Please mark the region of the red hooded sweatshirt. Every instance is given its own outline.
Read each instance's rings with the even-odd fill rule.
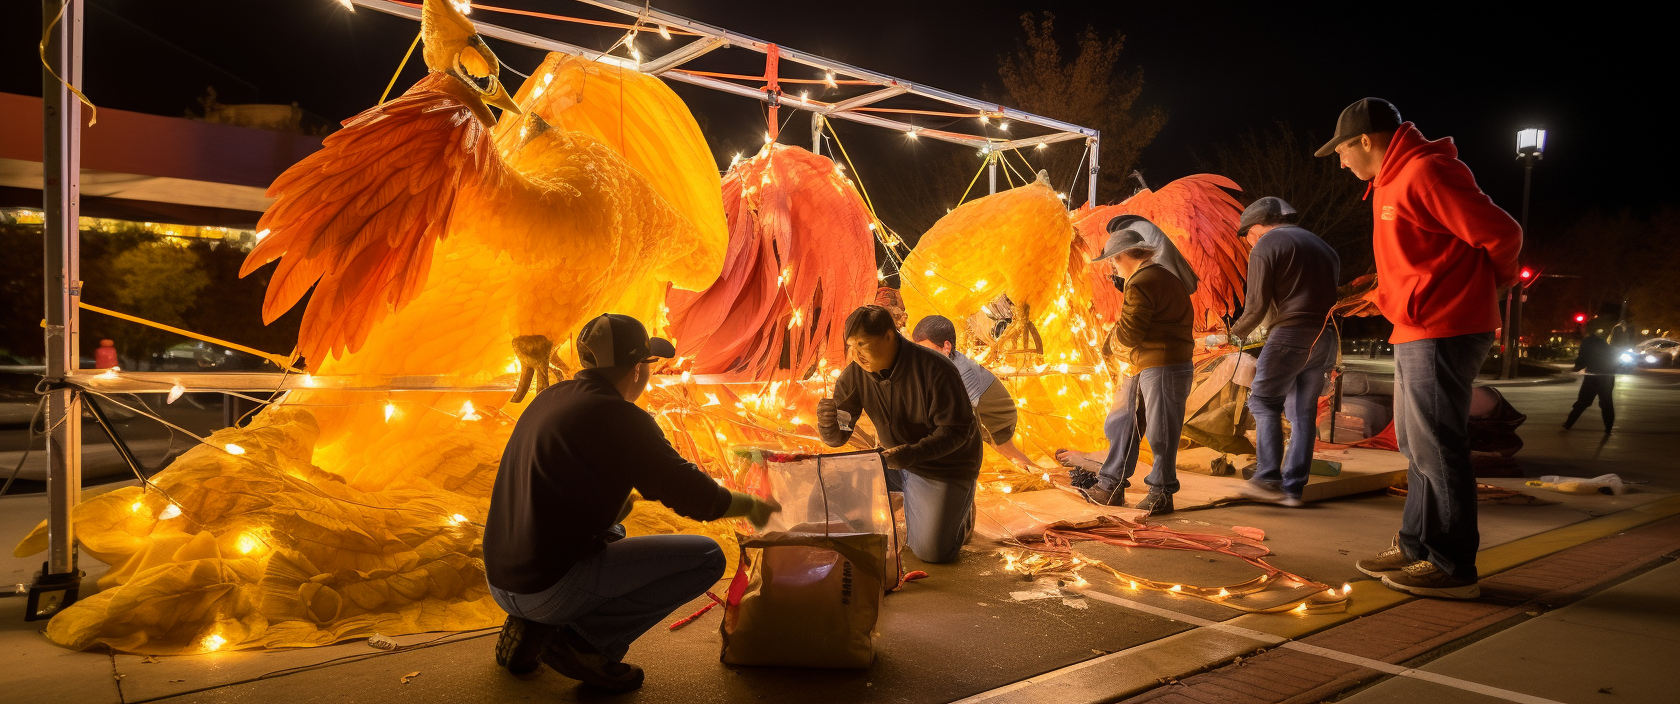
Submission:
[[[1374,251],[1378,277],[1378,306],[1395,327],[1390,343],[1397,343],[1494,331],[1502,325],[1495,291],[1517,283],[1522,235],[1521,226],[1479,189],[1468,167],[1459,160],[1451,138],[1427,141],[1410,121],[1399,126],[1373,184]]]

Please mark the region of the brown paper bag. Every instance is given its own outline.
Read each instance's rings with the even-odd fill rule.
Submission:
[[[873,662],[875,630],[887,579],[887,536],[879,533],[825,533],[820,532],[772,532],[742,539],[742,565],[731,583],[722,628],[722,661],[727,664],[746,665],[841,668],[866,668]]]

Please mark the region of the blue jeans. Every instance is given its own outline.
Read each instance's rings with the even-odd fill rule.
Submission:
[[[1136,466],[1141,438],[1147,437],[1153,456],[1153,469],[1144,481],[1152,490],[1172,494],[1180,488],[1176,475],[1176,453],[1184,421],[1185,407],[1195,373],[1191,362],[1147,368],[1136,376],[1124,378],[1116,392],[1115,399],[1105,422],[1105,433],[1111,445],[1098,477],[1097,488],[1106,491],[1121,491],[1127,486]]]
[[[906,524],[906,543],[918,559],[927,563],[944,563],[956,560],[973,526],[976,479],[956,480],[927,478],[910,471],[887,469],[886,476],[889,490],[903,492]]]
[[[704,593],[721,578],[727,562],[722,549],[710,537],[676,534],[625,538],[607,545],[601,552],[576,564],[554,586],[535,594],[516,594],[491,586],[490,591],[496,602],[509,614],[539,623],[568,626],[606,656],[621,660],[632,642],[677,608]]]
[[[1478,541],[1476,482],[1470,460],[1468,421],[1472,384],[1493,343],[1492,332],[1395,344],[1395,399],[1394,416],[1399,449],[1409,461],[1408,486],[1398,544],[1408,559],[1429,561],[1439,569],[1458,579],[1474,579],[1478,576],[1475,564]]]
[[[1308,480],[1316,434],[1317,403],[1324,386],[1326,374],[1334,365],[1340,340],[1333,326],[1278,327],[1270,332],[1260,355],[1247,404],[1256,421],[1257,468],[1252,481],[1280,485],[1284,494],[1299,499]],[[1286,453],[1283,448],[1282,418],[1286,415],[1292,430]]]

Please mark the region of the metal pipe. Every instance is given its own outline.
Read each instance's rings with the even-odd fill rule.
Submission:
[[[811,125],[812,153],[819,156],[822,154],[821,144],[822,140],[822,125],[823,115],[814,111],[811,115]]]
[[[45,57],[54,70],[43,69],[43,171],[45,274],[45,378],[51,382],[60,381],[79,365],[78,307],[81,285],[79,274],[79,182],[82,106],[66,84],[53,75],[53,70],[74,86],[82,81],[83,0],[43,0],[43,34],[51,33]],[[47,441],[48,559],[38,583],[62,581],[50,579],[77,574],[77,551],[71,513],[80,500],[81,476],[81,399],[69,387],[60,385],[49,392],[46,407]],[[56,17],[57,25],[47,27]]]
[[[1521,372],[1519,366],[1522,300],[1525,289],[1524,282],[1520,281],[1507,291],[1505,328],[1502,332],[1504,357],[1502,361],[1500,378],[1505,379],[1515,378]],[[1525,156],[1524,186],[1520,226],[1524,241],[1528,236],[1528,220],[1532,174],[1535,158],[1535,154],[1531,153]]]
[[[988,152],[988,173],[989,193],[994,195],[997,191],[997,152]]]
[[[1097,204],[1097,189],[1099,169],[1100,139],[1100,134],[1089,139],[1090,149],[1088,194],[1088,204],[1094,208]]]

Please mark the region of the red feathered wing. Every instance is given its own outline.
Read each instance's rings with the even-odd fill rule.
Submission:
[[[722,273],[711,287],[697,294],[673,289],[668,296],[672,331],[680,355],[693,358],[695,373],[731,375],[741,380],[802,378],[821,358],[836,366],[844,360],[843,323],[847,314],[872,300],[876,287],[870,217],[858,193],[830,160],[794,146],[773,145],[769,150],[733,169],[723,181],[723,200],[731,234]]]
[[[322,149],[285,171],[269,188],[268,195],[277,199],[257,224],[267,234],[245,259],[241,277],[279,258],[262,307],[265,325],[292,307],[314,286],[299,336],[299,350],[312,369],[328,356],[357,351],[379,319],[414,299],[425,283],[435,243],[445,237],[457,194],[463,186],[486,179],[504,168],[495,154],[488,129],[473,113],[473,98],[454,78],[434,72],[399,97],[345,121],[344,128],[325,139]]]
[[[1224,189],[1240,191],[1240,187],[1228,178],[1212,174],[1198,174],[1174,180],[1158,190],[1143,190],[1122,203],[1085,210],[1075,224],[1088,255],[1095,258],[1108,238],[1107,225],[1112,218],[1126,213],[1144,216],[1164,231],[1195,271],[1200,281],[1193,302],[1198,312],[1198,327],[1207,324],[1207,312],[1217,317],[1230,316],[1243,302],[1249,246],[1235,234],[1243,206]],[[1108,268],[1095,263],[1088,272],[1093,287],[1093,302],[1101,319],[1112,321],[1119,315],[1122,297],[1107,279]]]

